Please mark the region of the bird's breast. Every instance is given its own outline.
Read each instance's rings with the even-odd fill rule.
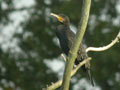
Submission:
[[[61,47],[63,52],[64,52],[67,56],[70,49],[68,46],[68,38],[65,30],[61,27],[62,28],[57,29],[56,34],[58,38],[60,43],[60,47]]]

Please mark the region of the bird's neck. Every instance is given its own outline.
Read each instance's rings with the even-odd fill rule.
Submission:
[[[59,24],[61,25],[58,25],[56,32],[57,36],[64,35],[68,32],[67,31],[71,30],[70,29],[69,26],[63,24]]]
[[[69,26],[71,25],[67,24],[62,24],[65,29],[68,30],[71,28]]]
[[[64,23],[63,25],[67,27],[71,26],[70,25],[69,23]]]

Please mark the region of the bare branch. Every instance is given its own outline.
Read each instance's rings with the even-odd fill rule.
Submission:
[[[110,48],[118,42],[119,42],[120,36],[120,32],[119,32],[115,39],[109,44],[105,46],[101,47],[88,47],[86,50],[86,52],[93,51],[104,51]]]

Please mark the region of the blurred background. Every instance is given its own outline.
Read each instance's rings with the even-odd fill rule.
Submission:
[[[51,85],[51,82],[55,82],[62,78],[65,63],[63,59],[60,57],[61,51],[58,40],[55,35],[56,26],[59,24],[56,19],[50,16],[50,12],[59,13],[63,13],[69,16],[71,23],[70,28],[75,32],[77,31],[78,23],[80,19],[81,15],[82,0],[0,0],[0,90],[40,90],[47,85]],[[74,76],[71,82],[70,90],[120,90],[120,42],[108,50],[101,52],[89,52],[88,55],[94,59],[91,62],[92,68],[92,72],[96,86],[92,87],[87,78],[86,74],[81,70]],[[86,32],[84,38],[83,43],[84,41],[86,47],[92,46],[97,47],[103,46],[109,44],[116,36],[120,29],[120,0],[92,0],[90,16]]]

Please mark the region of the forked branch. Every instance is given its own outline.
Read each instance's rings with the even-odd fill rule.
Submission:
[[[109,44],[103,47],[97,47],[99,48],[93,47],[88,47],[86,50],[86,52],[93,51],[104,51],[110,48],[118,42],[119,42],[120,38],[120,32],[119,32],[115,39]],[[45,90],[53,90],[61,86],[62,82],[62,80],[57,81],[56,83],[52,83],[52,85],[48,86],[47,87],[47,88],[42,89]],[[79,68],[81,68],[81,66],[85,64],[87,62],[91,60],[91,58],[87,58],[89,59],[84,60],[72,71],[71,76],[72,76],[76,73]],[[64,55],[62,53],[61,55],[66,62],[66,59]]]

